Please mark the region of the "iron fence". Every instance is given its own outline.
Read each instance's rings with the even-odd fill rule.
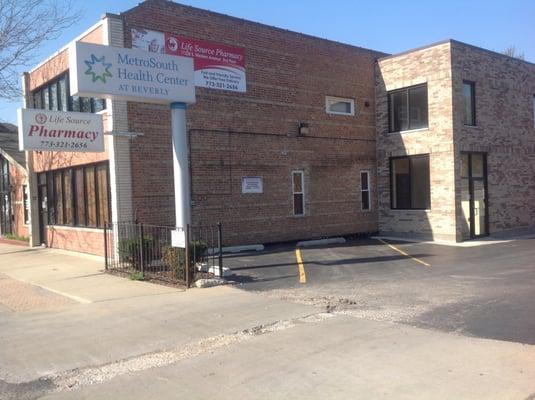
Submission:
[[[126,222],[121,222],[106,225],[104,231],[105,263],[106,270],[125,274],[133,279],[161,281],[167,283],[189,286],[198,278],[208,278],[223,275],[222,238],[222,229],[221,224],[206,226],[187,226],[186,229],[167,226],[160,226],[147,224]],[[173,235],[177,242],[173,244]]]

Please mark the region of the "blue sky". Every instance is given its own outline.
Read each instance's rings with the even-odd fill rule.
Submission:
[[[478,0],[472,1],[450,0],[440,1],[426,0],[400,1],[388,0],[382,1],[340,0],[336,1],[298,0],[272,0],[268,1],[238,0],[184,0],[183,3],[291,30],[390,53],[395,53],[449,38],[455,39],[492,50],[500,51],[512,45],[525,54],[526,60],[535,62],[535,0]],[[139,0],[94,0],[83,3],[84,16],[81,22],[64,33],[61,38],[45,44],[35,59],[35,64],[67,43],[97,21],[104,12],[119,13],[137,5]],[[20,107],[21,103],[0,101],[0,121],[16,122],[16,108]]]

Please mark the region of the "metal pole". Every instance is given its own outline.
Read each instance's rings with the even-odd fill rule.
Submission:
[[[107,222],[105,222],[104,225],[104,247],[105,265],[105,270],[108,270],[108,252],[107,233]]]
[[[218,230],[218,234],[219,260],[218,259],[219,265],[219,276],[222,280],[223,276],[223,262],[222,243],[222,226],[221,221],[217,223]]]
[[[191,223],[190,202],[190,175],[189,166],[188,143],[186,120],[186,103],[175,102],[171,104],[171,120],[172,136],[173,158],[174,180],[175,206],[176,220],[175,227],[182,228]]]
[[[185,230],[185,258],[184,262],[185,270],[185,274],[186,288],[190,288],[190,271],[189,273],[190,268],[188,267],[190,267],[189,262],[190,264],[189,256],[190,256],[189,252],[190,232],[190,228],[189,224],[187,224]]]
[[[140,237],[140,248],[141,268],[141,275],[143,279],[144,277],[144,271],[145,267],[144,262],[145,264],[144,257],[144,239],[143,224],[141,223],[139,227]]]

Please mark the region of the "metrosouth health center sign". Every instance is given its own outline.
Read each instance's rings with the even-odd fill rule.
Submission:
[[[97,97],[154,103],[167,104],[178,101],[188,104],[195,103],[195,88],[193,62],[192,58],[172,56],[165,54],[150,53],[140,50],[78,42],[74,42],[69,49],[70,87],[72,95],[88,97]]]

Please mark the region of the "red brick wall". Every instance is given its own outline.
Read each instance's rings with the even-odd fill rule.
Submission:
[[[56,226],[49,226],[46,228],[47,240],[47,246],[49,247],[99,255],[104,255],[104,244],[103,229],[79,228]]]
[[[47,244],[50,247],[82,252],[103,255],[103,234],[101,229],[79,228],[56,226],[50,226],[46,228]],[[108,160],[108,144],[105,139],[105,152],[99,153],[42,152],[32,152],[35,173],[80,165],[88,164]],[[68,50],[65,49],[37,68],[29,73],[28,89],[33,90],[56,78],[68,70]],[[98,26],[80,40],[84,42],[99,44],[103,42],[103,31],[102,26]],[[103,116],[105,127],[108,115],[104,112]]]
[[[23,193],[23,187],[27,182],[26,173],[17,166],[10,163],[9,167],[10,177],[10,183],[12,187],[11,197],[12,211],[14,218],[12,225],[12,232],[20,236],[28,237],[29,233],[28,230],[28,226],[24,224],[24,216]]]
[[[130,43],[130,27],[138,27],[223,43],[245,48],[247,93],[240,93],[197,88],[197,103],[188,109],[187,115],[191,144],[193,222],[210,224],[221,220],[225,227],[225,243],[232,244],[288,240],[377,230],[375,199],[375,180],[372,181],[372,212],[360,213],[360,169],[366,169],[375,177],[374,62],[379,53],[168,2],[155,0],[146,2],[124,14],[126,43]],[[165,106],[130,103],[128,110],[130,130],[145,133],[132,141],[133,202],[137,217],[144,223],[174,224],[170,113]],[[291,173],[295,169],[305,169],[306,203],[306,217],[292,216]],[[325,111],[326,95],[355,98],[356,117],[328,115]],[[265,194],[241,195],[241,180],[243,176],[263,176]],[[299,122],[307,122],[311,128],[307,137],[296,137]]]

